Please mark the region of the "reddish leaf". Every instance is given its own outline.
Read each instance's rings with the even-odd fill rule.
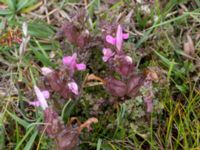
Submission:
[[[119,80],[114,79],[113,77],[110,77],[106,79],[106,85],[105,85],[107,90],[114,96],[118,96],[121,97],[125,96],[126,92],[126,84],[123,82]]]
[[[71,80],[67,73],[67,70],[63,69],[65,70],[58,70],[51,73],[46,76],[45,75],[46,80],[50,86],[50,87],[53,91],[57,92],[64,98],[68,98],[74,95],[69,89],[68,85],[67,87],[69,81]]]
[[[187,42],[184,43],[184,51],[187,55],[192,56],[194,55],[195,51],[195,49],[194,44],[190,35],[187,35]]]
[[[59,118],[57,113],[51,108],[48,108],[44,110],[44,122],[46,123],[45,128],[45,132],[49,137],[54,139],[56,142],[56,144],[57,150],[70,150],[74,149],[77,145],[79,140],[79,136],[84,127],[89,129],[87,130],[91,130],[91,125],[92,123],[96,123],[99,121],[95,118],[90,118],[83,123],[84,124],[79,123],[77,127],[73,127],[71,123],[73,122],[71,121],[66,127],[63,123]]]
[[[57,146],[57,150],[70,150],[74,149],[77,145],[79,140],[79,135],[80,135],[77,129],[78,128],[73,128],[70,126],[71,127],[67,127],[63,130],[59,134],[56,138]]]
[[[131,97],[135,97],[138,93],[140,88],[143,84],[144,80],[144,76],[140,75],[132,75],[130,79],[128,80],[127,85],[127,95]]]
[[[44,112],[44,121],[46,124],[46,128],[45,126],[46,130],[45,131],[47,135],[51,138],[53,138],[57,136],[58,136],[59,133],[63,130],[64,126],[61,122],[58,117],[58,115],[53,109],[49,107],[50,108],[45,109]]]
[[[127,56],[123,54],[120,56],[116,56],[115,60],[117,65],[115,66],[115,70],[122,76],[127,77],[133,72],[135,67],[133,62],[132,61],[131,57]]]
[[[80,29],[72,22],[65,22],[61,27],[58,32],[57,34],[57,38],[61,38],[64,37],[71,43],[76,45],[81,48],[83,48],[87,46],[89,42],[89,32],[86,30]]]

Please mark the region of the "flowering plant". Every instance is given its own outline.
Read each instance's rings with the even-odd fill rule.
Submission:
[[[122,25],[118,25],[116,33],[114,38],[112,35],[107,35],[105,41],[115,47],[103,48],[103,51],[102,49],[103,56],[102,58],[105,63],[107,63],[111,70],[113,70],[120,75],[120,79],[116,79],[116,77],[114,76],[107,77],[105,80],[105,86],[106,88],[112,95],[123,99],[128,96],[129,97],[136,97],[140,92],[140,87],[143,86],[147,89],[149,89],[143,99],[146,104],[147,110],[147,112],[152,112],[153,108],[153,104],[152,99],[154,95],[151,88],[149,87],[152,87],[152,81],[155,79],[150,77],[152,73],[144,74],[138,73],[136,72],[134,63],[131,57],[126,54],[123,50],[123,44],[124,40],[128,39],[129,35],[128,33],[123,33]]]

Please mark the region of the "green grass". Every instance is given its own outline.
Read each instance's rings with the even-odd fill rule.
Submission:
[[[133,9],[132,0],[122,0],[103,11],[103,6],[106,6],[106,1],[94,0],[88,1],[86,8],[88,17],[86,24],[91,34],[100,35],[100,29],[99,23],[103,20],[113,22],[117,19],[130,30],[130,38],[125,45],[127,51],[135,57],[138,68],[137,69],[141,71],[147,67],[159,69],[158,75],[161,82],[154,84],[155,96],[155,105],[153,114],[147,114],[139,98],[130,100],[123,103],[117,103],[116,106],[109,105],[96,116],[99,122],[93,126],[93,131],[89,133],[85,131],[81,134],[79,147],[80,149],[113,150],[145,149],[160,150],[196,150],[200,149],[200,114],[199,67],[200,39],[198,36],[200,16],[200,0],[170,0],[161,6],[161,1],[155,0],[155,6],[152,6],[150,16],[144,16],[143,12],[137,7],[131,17],[129,22],[124,23],[128,13]],[[10,46],[6,43],[0,45],[0,136],[0,149],[30,150],[33,149],[48,149],[54,144],[52,140],[46,137],[44,133],[38,130],[38,126],[43,124],[42,120],[43,116],[41,110],[37,108],[30,107],[27,102],[34,98],[33,89],[33,85],[41,82],[40,67],[45,66],[54,68],[58,68],[63,56],[77,50],[73,46],[63,48],[55,36],[57,29],[65,20],[63,16],[68,15],[80,7],[77,0],[60,0],[56,2],[53,0],[48,1],[46,6],[39,1],[35,0],[0,0],[0,4],[8,7],[0,10],[0,41],[4,38],[8,37],[7,33],[12,30],[17,31],[22,31],[22,26],[23,22],[27,22],[28,26],[28,33],[31,37],[25,52],[19,55],[19,44],[14,43]],[[61,117],[65,123],[76,115],[82,122],[92,116],[90,112],[95,101],[101,97],[108,98],[103,88],[97,86],[84,89],[84,94],[80,97],[78,102],[71,101],[66,101],[59,111]],[[184,52],[183,47],[186,33],[189,33],[194,41],[195,54],[189,59]],[[39,10],[42,6],[46,8],[47,12]],[[56,17],[56,13],[64,14],[60,17]],[[56,94],[53,98],[57,101],[59,98]],[[47,17],[50,12],[49,17],[51,21],[49,22]],[[157,15],[157,21],[152,20]],[[79,78],[83,79],[84,74]]]

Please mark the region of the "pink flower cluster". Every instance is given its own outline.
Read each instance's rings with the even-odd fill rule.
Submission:
[[[131,57],[126,55],[123,51],[122,47],[123,45],[123,40],[128,39],[129,35],[128,33],[123,33],[123,31],[121,25],[118,25],[117,32],[116,31],[116,36],[114,37],[110,35],[107,35],[106,38],[106,42],[107,42],[115,47],[113,48],[103,48],[103,61],[108,63],[110,64],[114,64],[113,66],[116,72],[117,72],[122,76],[127,76],[133,71],[134,67],[134,65]]]
[[[63,57],[63,61],[62,61],[64,66],[66,70],[69,75],[69,77],[67,85],[68,90],[75,95],[79,95],[79,89],[77,83],[73,80],[73,76],[75,72],[75,71],[80,70],[84,70],[86,69],[86,65],[82,63],[77,63],[77,54],[75,53],[71,56],[67,56]],[[49,91],[46,90],[42,91],[36,86],[34,86],[34,90],[37,97],[37,100],[28,103],[31,105],[38,107],[40,106],[44,111],[48,106],[46,99],[47,99],[51,96],[50,95]],[[55,72],[54,71],[53,69],[47,67],[43,67],[41,70],[43,75],[46,76],[48,76]]]
[[[65,66],[66,66],[69,71],[70,75],[73,76],[73,75],[76,70],[81,70],[79,71],[84,70],[86,69],[86,65],[82,63],[77,63],[77,54],[75,53],[71,56],[67,56],[63,57],[63,60],[62,61]]]
[[[116,37],[112,37],[111,35],[107,35],[106,37],[106,41],[111,44],[116,46],[118,52],[122,50],[122,46],[123,42],[124,39],[128,39],[129,35],[130,34],[126,33],[124,35],[121,25],[118,25],[117,32],[116,33]]]
[[[122,29],[121,25],[118,25],[115,38],[114,36],[108,35],[106,37],[106,42],[112,45],[108,48],[103,48],[102,53],[103,51],[103,61],[110,65],[112,70],[114,67],[114,71],[121,75],[121,79],[117,79],[114,77],[107,77],[105,86],[108,91],[114,96],[119,97],[117,98],[132,97],[136,97],[139,92],[141,86],[145,86],[147,88],[152,87],[149,85],[152,81],[144,78],[146,77],[133,71],[135,67],[132,58],[124,53],[123,48],[123,44],[124,40],[128,39],[129,35],[127,33],[123,33],[123,29]],[[153,96],[152,90],[150,90],[146,96],[145,94],[144,101],[146,104],[147,108],[147,112],[152,112],[153,108],[152,98]]]

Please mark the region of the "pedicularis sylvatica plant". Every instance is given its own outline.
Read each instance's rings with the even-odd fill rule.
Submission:
[[[57,149],[72,149],[76,146],[81,132],[83,128],[88,128],[89,132],[91,128],[90,124],[98,122],[97,118],[92,117],[82,124],[78,120],[77,118],[72,118],[67,125],[65,125],[54,108],[53,106],[49,106],[48,100],[54,93],[58,93],[60,96],[66,100],[72,99],[73,100],[78,100],[79,95],[80,96],[83,89],[82,84],[78,84],[75,77],[76,72],[85,71],[87,68],[85,63],[79,62],[78,58],[78,53],[74,52],[71,56],[64,56],[62,60],[62,65],[58,69],[54,69],[46,67],[41,67],[41,72],[44,77],[45,86],[45,90],[40,90],[40,88],[34,85],[34,90],[37,98],[38,99],[29,103],[36,107],[41,107],[43,111],[44,117],[44,121],[45,125],[44,129],[47,136],[54,139],[56,141]],[[140,88],[142,87],[146,89],[145,93],[143,93],[143,99],[146,106],[146,112],[149,113],[153,111],[153,101],[154,94],[152,88],[152,81],[157,80],[157,76],[155,72],[151,71],[144,71],[143,73],[139,73],[136,68],[133,60],[124,50],[124,46],[125,40],[129,39],[129,34],[124,32],[122,25],[117,25],[110,32],[104,31],[104,35],[103,38],[99,38],[101,44],[102,58],[101,60],[105,63],[108,68],[109,72],[107,76],[101,77],[97,75],[89,75],[85,81],[93,80],[97,80],[101,82],[105,89],[105,92],[109,93],[110,97],[116,101],[122,102],[131,98],[141,95]],[[88,49],[89,45],[89,39],[92,39],[88,32],[84,34],[86,30],[82,31],[78,30],[76,26],[71,23],[67,22],[61,28],[60,33],[64,32],[64,37],[70,42],[78,47],[82,49]],[[78,126],[73,127],[71,122],[75,120],[78,122]],[[83,41],[84,37],[87,38],[88,43]],[[70,33],[73,31],[75,33]]]

